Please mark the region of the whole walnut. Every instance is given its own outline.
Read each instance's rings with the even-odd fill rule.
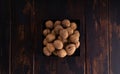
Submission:
[[[74,22],[72,22],[70,26],[73,30],[77,29],[77,24]]]
[[[75,42],[79,41],[79,36],[78,36],[75,34],[71,35],[69,38],[70,42],[77,43]]]
[[[68,56],[69,54],[69,56],[74,54],[74,53],[76,49],[75,45],[74,44],[70,44],[66,46],[66,51]]]
[[[43,40],[43,45],[46,45],[48,43],[46,39]]]
[[[47,43],[47,45],[46,46],[49,51],[49,52],[53,52],[55,49],[54,45],[51,43]]]
[[[64,19],[62,22],[63,27],[69,27],[70,25],[70,21],[68,19]]]
[[[65,29],[61,30],[60,31],[60,35],[63,39],[67,39],[68,37],[68,31]]]
[[[61,25],[61,21],[57,20],[56,22],[55,20],[54,27],[56,27],[57,25]]]
[[[64,58],[67,54],[65,50],[64,49],[60,49],[62,50],[57,51],[57,55],[62,58]]]
[[[58,40],[60,40],[64,43],[67,43],[69,41],[66,39],[64,39],[60,36],[58,36]]]
[[[48,47],[46,47],[43,48],[43,53],[47,56],[49,56],[53,53],[49,52],[50,51],[46,48]]]
[[[68,31],[68,35],[74,34],[72,33],[74,32],[72,28],[68,27],[66,30]]]
[[[53,27],[53,22],[50,20],[49,20],[45,22],[46,27],[52,29]]]
[[[55,33],[58,34],[59,34],[60,30],[64,29],[63,28],[61,25],[57,25],[54,29]]]
[[[49,34],[50,32],[50,30],[49,29],[45,29],[44,31],[43,29],[43,35],[45,36]]]
[[[46,37],[47,42],[53,42],[51,41],[55,40],[56,36],[55,35],[50,33],[50,35],[49,33]]]
[[[55,40],[54,43],[53,43],[55,48],[58,49],[62,49],[63,48],[63,44],[61,40]]]
[[[74,33],[76,36],[80,37],[80,32],[77,30],[75,30]]]
[[[76,48],[79,48],[80,44],[80,42],[78,40],[75,44]]]

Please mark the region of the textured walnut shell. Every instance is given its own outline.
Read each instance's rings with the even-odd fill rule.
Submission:
[[[46,47],[43,48],[43,52],[46,56],[50,56],[51,54],[52,53],[48,51],[50,50],[46,49],[48,48]]]
[[[54,34],[48,34],[46,37],[47,42],[53,42],[51,41],[55,40],[55,38],[56,38]]]
[[[54,29],[55,33],[58,34],[59,34],[60,30],[64,29],[63,28],[61,25],[57,25]]]
[[[75,45],[74,44],[70,44],[66,46],[66,51],[68,56],[69,54],[69,56],[74,54],[74,53],[76,49]]]
[[[43,45],[46,45],[48,43],[46,39],[43,40]]]
[[[63,39],[67,39],[68,37],[68,31],[65,29],[61,30],[60,31],[60,35]]]
[[[75,44],[76,48],[79,48],[80,44],[80,42],[78,40]]]
[[[68,31],[68,35],[74,34],[72,33],[74,32],[72,28],[68,27],[66,30]]]
[[[70,42],[77,43],[75,42],[79,41],[79,37],[76,35],[74,34],[69,37]]]
[[[62,58],[64,58],[67,54],[65,50],[64,49],[60,49],[62,50],[57,51],[57,55]]]
[[[56,22],[55,20],[54,27],[56,27],[57,25],[61,25],[61,21],[57,20]]]
[[[77,24],[74,22],[72,22],[70,26],[73,30],[77,29]]]
[[[76,36],[80,37],[80,32],[77,30],[75,30],[74,33]]]
[[[63,48],[63,44],[61,40],[55,40],[54,43],[53,43],[55,48],[58,49],[62,49]]]
[[[63,27],[69,27],[70,25],[70,21],[68,19],[64,19],[62,22]]]
[[[49,20],[45,22],[46,27],[52,29],[53,27],[53,22],[50,20]]]
[[[46,46],[49,51],[49,52],[53,52],[55,49],[54,45],[51,43],[47,43],[47,45]]]
[[[50,30],[49,29],[45,29],[44,31],[43,29],[43,35],[45,36],[49,34],[50,32]]]

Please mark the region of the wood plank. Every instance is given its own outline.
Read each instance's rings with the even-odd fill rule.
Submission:
[[[35,2],[35,7],[36,15],[35,13],[36,19],[35,19],[37,23],[37,34],[35,35],[37,38],[37,43],[38,43],[36,47],[38,48],[36,48],[35,59],[35,74],[43,74],[41,73],[50,74],[62,74],[60,73],[65,74],[84,74],[85,70],[85,64],[84,66],[85,60],[85,38],[84,27],[85,29],[84,24],[85,24],[84,21],[84,1],[82,0],[78,0],[74,1],[70,0],[61,1],[55,0],[51,1],[37,0]],[[81,39],[80,38],[82,45],[81,43],[80,52],[80,57],[79,55],[77,56],[67,57],[63,59],[56,57],[49,57],[43,56],[42,51],[42,44],[40,44],[42,40],[41,36],[42,32],[42,24],[41,24],[44,20],[48,19],[52,19],[56,20],[57,19],[61,20],[65,18],[74,19],[76,19],[80,21],[80,25]]]
[[[32,47],[33,49],[32,45],[33,41],[32,43],[31,27],[30,24],[31,24],[30,20],[31,22],[31,14],[28,2],[24,0],[17,1],[15,0],[10,0],[12,1],[11,4],[11,24],[12,22],[11,27],[11,54],[12,58],[11,62],[12,60],[11,65],[12,63],[11,68],[12,68],[11,70],[11,74],[33,74],[33,51]]]
[[[87,41],[86,39],[87,47],[86,57],[87,69],[87,74],[110,74],[109,71],[109,51],[108,36],[108,16],[109,18],[108,13],[109,3],[108,1],[110,0],[86,0],[86,29],[87,37],[86,35]]]
[[[120,8],[119,1],[117,0],[110,0],[109,4],[110,3],[109,7],[110,5],[109,11],[109,15],[110,21],[109,26],[110,24],[109,29],[109,33],[110,47],[110,54],[111,68],[111,74],[119,74],[120,72],[120,63],[119,65],[120,61],[120,53],[119,55],[120,51],[120,13],[119,15],[120,11],[120,10],[119,6]]]

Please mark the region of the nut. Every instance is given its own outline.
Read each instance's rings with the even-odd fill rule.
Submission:
[[[53,42],[51,41],[55,40],[55,38],[56,38],[54,34],[48,34],[46,37],[47,42]]]
[[[49,52],[53,52],[55,49],[54,45],[51,43],[47,43],[47,45],[46,46],[49,51]]]
[[[49,29],[45,29],[43,32],[44,37],[45,36],[49,34],[50,32],[50,30]]]
[[[74,31],[77,27],[76,23],[74,22],[72,22],[70,26]]]
[[[75,45],[74,44],[70,44],[66,46],[66,51],[68,56],[69,54],[69,56],[74,54],[74,53],[76,49]]]
[[[53,27],[53,22],[50,20],[49,20],[45,22],[46,27],[52,29]]]
[[[63,39],[67,39],[68,37],[68,31],[64,29],[62,30],[60,30],[60,35]]]
[[[64,19],[62,22],[63,27],[69,27],[70,25],[70,21],[68,19]]]
[[[67,54],[65,50],[63,49],[62,49],[58,51],[57,54],[59,57],[64,58]]]
[[[46,56],[50,56],[51,54],[52,53],[48,51],[50,50],[46,49],[48,48],[46,47],[43,48],[43,52]]]
[[[62,49],[63,48],[63,44],[61,40],[55,40],[54,43],[53,43],[55,48],[58,49]]]

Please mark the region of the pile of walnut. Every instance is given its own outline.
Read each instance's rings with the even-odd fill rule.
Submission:
[[[43,34],[45,37],[45,39],[43,41],[43,45],[44,45],[43,49],[43,53],[47,56],[49,56],[53,54],[56,56],[63,58],[64,57],[67,55],[69,56],[73,55],[76,50],[80,45],[80,41],[79,40],[80,34],[78,30],[76,30],[77,28],[77,24],[74,22],[70,22],[70,20],[66,19],[62,20],[64,21],[60,21],[58,20],[53,23],[53,21],[49,20],[48,19],[45,23],[46,29],[43,30]]]

